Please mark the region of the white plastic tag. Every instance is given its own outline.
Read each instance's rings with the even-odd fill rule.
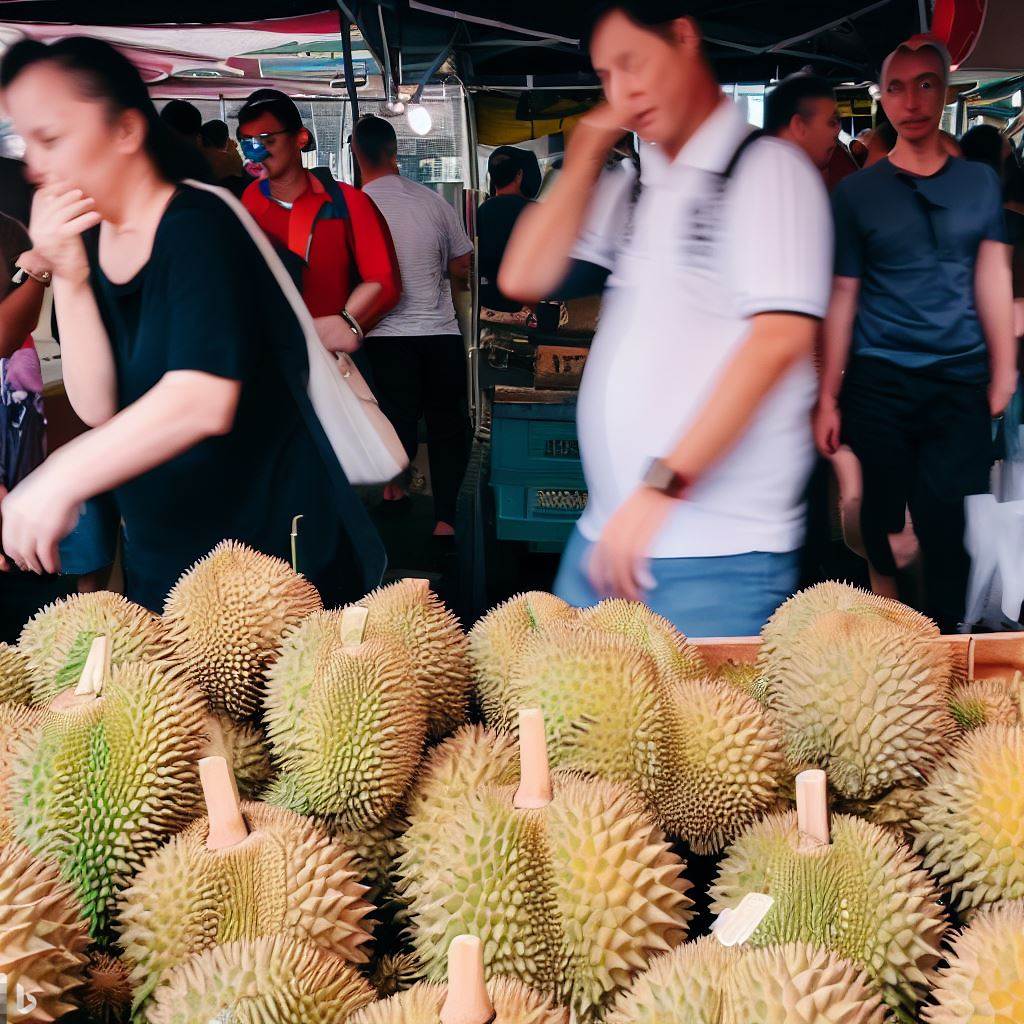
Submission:
[[[362,643],[369,612],[367,608],[353,606],[343,609],[340,629],[343,646],[357,646]]]
[[[723,910],[712,925],[712,932],[723,946],[729,947],[742,944],[748,940],[770,910],[775,901],[770,895],[759,893],[747,893],[735,908]]]

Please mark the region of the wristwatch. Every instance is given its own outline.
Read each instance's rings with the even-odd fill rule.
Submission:
[[[364,332],[358,322],[346,309],[342,309],[340,313],[341,317],[350,328],[360,344],[364,339]]]
[[[653,458],[650,463],[641,481],[644,486],[659,492],[675,500],[683,499],[692,482],[688,478],[677,472],[662,458]]]

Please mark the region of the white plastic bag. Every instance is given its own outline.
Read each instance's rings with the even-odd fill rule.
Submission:
[[[993,494],[968,496],[965,500],[966,523],[965,544],[972,561],[968,585],[965,622],[973,626],[981,625],[992,630],[1022,629],[1019,618],[1024,597],[1024,500],[999,502]]]
[[[305,337],[309,365],[308,394],[313,408],[349,482],[355,485],[381,484],[393,480],[408,467],[408,459],[395,430],[380,408],[365,381],[350,358],[343,354],[337,359],[323,347],[310,314],[295,285],[269,240],[237,198],[223,189],[190,180],[184,184],[215,194],[229,205],[256,244],[296,315]]]

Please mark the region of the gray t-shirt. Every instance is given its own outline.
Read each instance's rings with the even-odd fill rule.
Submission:
[[[459,334],[448,275],[448,263],[472,251],[473,245],[460,223],[457,214],[450,204],[428,187],[397,175],[388,175],[366,184],[362,190],[370,196],[387,222],[396,248],[402,279],[402,293],[400,301],[382,321],[369,333],[369,337],[396,337]]]

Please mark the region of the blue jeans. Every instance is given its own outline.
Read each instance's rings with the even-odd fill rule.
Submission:
[[[728,556],[651,559],[650,568],[657,585],[645,597],[645,603],[655,612],[667,619],[689,637],[755,636],[776,608],[792,595],[798,583],[800,554],[798,550],[786,553],[752,552]],[[554,588],[556,594],[574,607],[589,607],[603,599],[590,583],[587,573],[592,546],[577,529],[571,537],[563,555]]]

